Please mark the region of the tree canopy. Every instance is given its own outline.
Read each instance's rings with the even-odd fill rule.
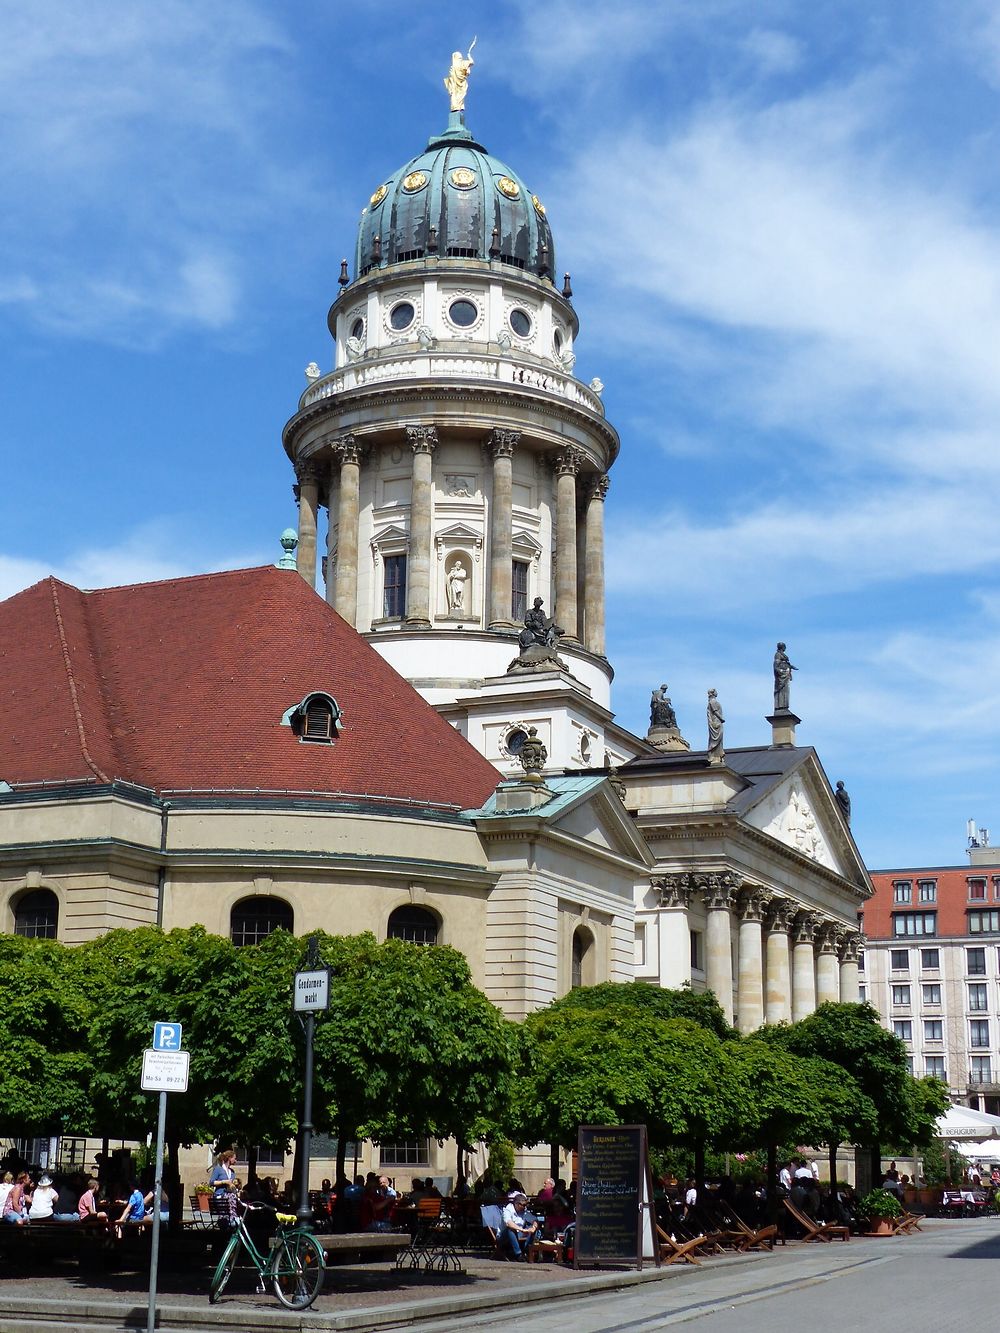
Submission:
[[[586,987],[574,988],[546,1009],[546,1013],[564,1012],[575,1013],[580,1010],[593,1010],[625,1006],[665,1019],[681,1018],[686,1019],[712,1032],[721,1039],[735,1039],[737,1032],[727,1021],[723,1010],[713,992],[695,992],[688,988],[663,988],[641,981],[622,983],[608,982]]]

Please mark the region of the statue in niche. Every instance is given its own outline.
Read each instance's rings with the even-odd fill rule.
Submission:
[[[846,824],[849,826],[851,821],[851,799],[842,780],[838,780],[836,784],[835,797],[838,806]]]
[[[474,62],[471,54],[478,38],[474,37],[467,53],[464,57],[460,51],[453,52],[449,73],[444,79],[444,85],[450,96],[450,111],[455,112],[464,110],[469,78]]]
[[[465,597],[465,585],[468,575],[461,561],[456,559],[447,573],[447,592],[449,609],[452,614],[460,614],[466,612]]]
[[[676,714],[671,701],[667,694],[668,685],[665,683],[652,692],[650,706],[650,728],[656,727],[677,728],[677,721]]]
[[[721,765],[724,761],[724,716],[715,689],[709,689],[707,703],[708,745],[708,759],[710,764]]]
[[[791,664],[786,652],[786,647],[785,643],[778,641],[773,663],[774,685],[774,713],[789,711],[790,682],[792,674],[797,668]]]

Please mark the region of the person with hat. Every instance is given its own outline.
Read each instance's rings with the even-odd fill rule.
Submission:
[[[57,1193],[50,1175],[46,1172],[40,1176],[37,1185],[32,1194],[28,1215],[29,1221],[50,1220],[53,1215]]]
[[[529,1256],[531,1247],[538,1235],[538,1223],[526,1213],[527,1197],[523,1192],[515,1192],[503,1211],[504,1237],[515,1259],[526,1260]]]

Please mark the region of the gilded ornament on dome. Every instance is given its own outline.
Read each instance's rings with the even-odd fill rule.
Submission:
[[[531,199],[537,213],[544,218],[546,214],[546,209],[539,199],[537,195],[532,194]]]
[[[497,179],[497,187],[507,198],[514,199],[518,198],[520,194],[520,189],[517,182],[506,176],[502,176]]]
[[[378,206],[386,196],[388,192],[388,186],[382,183],[378,188],[370,197],[370,204],[373,208]]]
[[[428,184],[428,178],[424,172],[418,170],[408,174],[403,180],[402,185],[403,190],[408,193],[414,193],[423,189]]]
[[[470,169],[466,167],[454,168],[450,174],[450,178],[453,185],[461,189],[468,189],[473,187],[476,183],[476,174]]]

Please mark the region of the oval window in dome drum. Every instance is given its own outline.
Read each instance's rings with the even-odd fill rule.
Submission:
[[[413,321],[415,314],[413,305],[408,302],[401,302],[391,309],[389,320],[391,327],[397,331],[402,331],[409,327]]]
[[[351,327],[350,337],[360,340],[364,334],[364,323],[363,319],[359,318],[354,321]]]
[[[478,318],[479,312],[475,304],[471,301],[463,298],[455,301],[450,305],[448,312],[450,320],[458,327],[467,328],[474,324]]]
[[[532,326],[531,319],[527,312],[520,308],[516,308],[510,312],[510,325],[514,333],[519,337],[526,338],[530,335]]]

